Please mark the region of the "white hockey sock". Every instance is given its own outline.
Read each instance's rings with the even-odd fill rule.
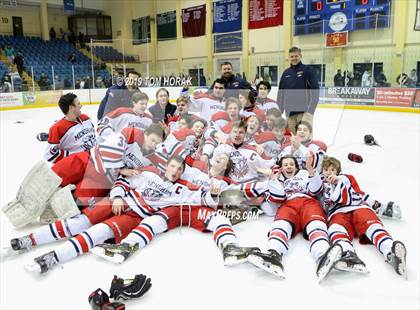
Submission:
[[[62,220],[59,220],[54,223],[47,225],[41,227],[35,231],[31,234],[32,240],[36,241],[36,245],[46,244],[47,243],[64,238],[73,236],[88,229],[92,225],[88,219],[84,214],[80,214],[80,215],[70,218]]]
[[[375,246],[383,256],[387,259],[387,254],[390,253],[393,241],[392,237],[389,234],[385,228],[381,225],[377,223],[374,223],[368,227],[365,234],[367,237]]]
[[[342,247],[343,251],[344,252],[348,251],[355,252],[355,250],[351,242],[350,241],[348,233],[345,227],[341,225],[337,224],[332,224],[328,229],[329,238],[333,244],[338,244]]]
[[[216,243],[216,245],[220,248],[228,244],[237,244],[237,239],[229,219],[222,215],[217,213],[218,212],[214,212],[209,215],[205,221],[207,226],[207,229],[213,232],[213,238]]]
[[[65,262],[70,260],[89,251],[93,247],[104,242],[106,240],[114,237],[112,230],[109,226],[103,223],[99,223],[91,227],[82,233],[70,239],[56,249],[55,252],[60,263],[61,262]]]
[[[329,249],[330,245],[328,238],[327,230],[327,226],[323,221],[315,220],[310,222],[306,227],[306,231],[308,238],[310,242],[310,252],[315,261],[320,257]]]
[[[137,243],[141,249],[151,242],[155,235],[163,232],[167,230],[168,226],[166,220],[161,216],[157,215],[153,215],[142,220],[142,222],[137,227],[132,230],[126,238],[121,241],[121,243],[127,243],[132,245]]]
[[[291,224],[287,221],[283,220],[277,220],[272,223],[270,228],[268,240],[268,249],[273,249],[279,253],[283,254],[287,253],[288,249],[288,241],[291,238],[293,229]]]

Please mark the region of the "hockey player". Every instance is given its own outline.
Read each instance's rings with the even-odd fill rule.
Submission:
[[[255,136],[255,143],[263,147],[264,151],[267,155],[271,157],[276,158],[280,155],[281,151],[289,144],[290,144],[290,140],[289,136],[285,136],[286,122],[283,118],[273,120],[272,128],[271,130],[260,133]]]
[[[340,259],[342,252],[341,246],[335,245],[330,247],[327,231],[327,221],[325,213],[319,203],[313,196],[319,194],[322,188],[322,182],[320,176],[312,167],[311,162],[312,158],[309,154],[307,158],[308,166],[307,170],[299,170],[297,160],[292,155],[288,155],[281,158],[280,163],[280,173],[274,174],[268,185],[269,194],[268,199],[272,202],[280,205],[277,211],[273,222],[270,228],[268,238],[268,253],[255,252],[248,256],[248,260],[254,265],[279,277],[284,278],[282,259],[283,255],[286,254],[289,248],[288,241],[301,232],[302,232],[305,239],[309,239],[310,245],[310,252],[313,258],[317,263],[317,268],[316,273],[320,282],[327,275],[336,262]]]
[[[139,249],[144,247],[151,242],[156,235],[166,231],[183,225],[194,228],[202,232],[209,231],[213,232],[213,238],[217,246],[222,250],[224,262],[226,266],[233,265],[246,261],[248,254],[254,250],[258,250],[258,248],[242,248],[237,245],[237,239],[230,222],[225,216],[215,211],[214,208],[208,207],[193,199],[182,200],[175,196],[172,203],[174,206],[163,208],[152,216],[143,220],[141,224],[137,227],[119,244],[114,245],[104,244],[92,249],[93,253],[107,259],[117,263],[121,263]],[[136,180],[124,179],[121,178],[117,183],[111,194],[111,197],[116,195],[122,197],[126,197]],[[184,164],[182,159],[173,158],[179,165],[179,171],[172,175],[173,179],[180,177],[183,172]],[[182,184],[194,190],[201,191],[201,188],[193,185],[187,181],[178,178],[175,184]],[[210,192],[216,201],[216,194],[220,194],[221,189],[216,185],[210,184]],[[162,203],[157,196],[154,203],[161,205]]]
[[[222,79],[216,79],[213,84],[212,92],[208,93],[198,93],[189,98],[190,102],[189,110],[192,112],[200,112],[200,117],[206,120],[211,120],[212,115],[220,111],[224,111],[225,107],[224,100],[223,96],[225,91],[226,85],[226,81]],[[186,83],[181,91],[181,96],[188,96],[188,91],[189,85]]]
[[[226,99],[225,106],[225,111],[221,111],[216,113],[211,116],[210,125],[211,123],[211,128],[216,131],[220,130],[223,127],[230,122],[239,120],[240,118],[241,105],[238,99],[233,97],[228,97],[230,98]]]
[[[56,163],[65,157],[72,154],[90,150],[96,143],[95,131],[91,119],[86,115],[81,113],[82,106],[79,100],[75,94],[69,93],[60,97],[58,105],[65,116],[50,128],[48,138],[48,143],[44,155],[44,159],[52,163]]]
[[[256,100],[257,109],[258,108],[266,112],[270,109],[275,109],[279,110],[279,106],[277,104],[275,100],[268,98],[268,94],[270,93],[271,89],[271,84],[267,81],[262,81],[255,87],[257,88],[258,96]]]
[[[189,100],[187,97],[181,96],[177,98],[176,103],[177,109],[174,116],[171,116],[168,120],[168,126],[170,127],[170,131],[174,131],[180,129],[180,124],[181,118],[185,120],[187,116],[191,120],[198,118],[196,115],[188,113],[189,105]],[[186,127],[188,126],[183,126]]]
[[[29,235],[11,240],[11,248],[15,251],[27,251],[38,245],[52,242],[59,239],[72,237],[56,249],[34,259],[34,263],[26,266],[29,271],[45,273],[55,265],[68,261],[87,252],[93,247],[113,237],[117,243],[121,242],[133,228],[137,226],[143,218],[147,217],[167,206],[187,204],[216,206],[218,202],[218,195],[221,190],[217,187],[213,187],[208,191],[203,191],[196,187],[191,186],[188,182],[179,179],[183,169],[183,160],[179,158],[173,158],[168,161],[166,170],[163,176],[155,167],[147,167],[138,175],[128,178],[119,178],[110,194],[110,199],[105,199],[90,208],[86,208],[81,215],[44,226]]]
[[[146,112],[148,101],[149,99],[146,93],[139,92],[135,92],[132,97],[131,100],[133,107],[129,108],[124,107],[115,109],[100,120],[97,131],[98,135],[98,142],[102,142],[115,133],[120,133],[123,128],[132,127],[138,128],[144,131],[146,129],[152,124],[152,116]]]
[[[313,166],[320,174],[322,169],[322,161],[325,154],[327,150],[327,146],[321,141],[312,140],[312,127],[308,122],[302,121],[297,124],[296,130],[296,135],[291,135],[291,141],[290,145],[285,147],[279,156],[280,158],[286,155],[293,155],[297,159],[300,169],[304,169],[306,166],[305,159],[308,154],[312,154],[313,158]]]
[[[213,152],[205,154],[210,157],[211,153],[214,157],[219,153],[228,153],[233,163],[232,171],[229,176],[231,178],[236,182],[241,183],[256,181],[260,179],[260,176],[257,171],[257,168],[270,168],[275,164],[275,159],[270,158],[263,154],[259,154],[256,146],[250,145],[245,142],[245,138],[247,130],[247,124],[243,121],[238,121],[233,124],[229,139],[227,140],[226,144],[222,144],[216,147]],[[206,153],[206,147],[203,152]]]
[[[265,112],[256,107],[256,99],[253,92],[248,90],[241,90],[240,89],[238,98],[243,108],[241,114],[245,119],[252,115],[256,115],[261,123],[265,122],[266,119]]]
[[[337,244],[341,246],[343,250],[343,256],[334,268],[345,271],[355,271],[365,273],[367,272],[364,262],[358,257],[352,244],[352,239],[358,235],[360,243],[365,244],[372,243],[384,257],[386,262],[390,264],[395,270],[397,274],[407,278],[406,263],[406,249],[404,245],[401,241],[394,241],[376,214],[382,208],[387,208],[361,190],[355,178],[351,175],[341,174],[341,162],[331,156],[324,159],[322,166],[322,173],[324,178],[322,202],[324,207],[328,213],[328,233],[333,244]],[[394,212],[399,214],[398,206],[394,205]]]
[[[70,213],[70,216],[74,215],[74,210],[78,211],[78,206],[74,203],[73,196],[77,198],[77,204],[82,207],[86,207],[107,196],[115,180],[120,173],[127,176],[137,174],[135,169],[147,166],[158,161],[154,152],[157,144],[163,140],[163,130],[159,124],[153,124],[144,133],[138,128],[126,128],[120,133],[111,137],[101,144],[96,146],[89,152],[83,152],[70,155],[49,168],[43,163],[35,165],[25,178],[18,193],[17,198],[4,207],[3,211],[16,227],[21,227],[35,220],[43,213],[44,223]],[[50,199],[53,212],[48,212],[51,208],[46,208]],[[76,188],[72,195],[70,187],[73,183]],[[60,185],[64,188],[57,191]],[[35,183],[39,188],[34,187]]]

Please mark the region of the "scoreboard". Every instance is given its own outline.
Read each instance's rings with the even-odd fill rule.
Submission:
[[[294,30],[294,36],[300,35],[322,33],[331,33],[335,32],[361,30],[379,28],[387,28],[390,24],[391,0],[295,0],[294,13],[295,11],[294,19],[295,23]],[[401,2],[406,0],[397,0]]]

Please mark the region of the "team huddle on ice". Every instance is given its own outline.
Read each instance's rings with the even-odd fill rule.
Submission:
[[[353,176],[341,171],[340,161],[328,154],[325,143],[312,139],[312,123],[301,121],[293,128],[287,128],[278,104],[267,97],[270,85],[263,81],[256,87],[267,90],[264,96],[245,89],[226,96],[226,85],[223,79],[217,79],[210,92],[199,92],[190,96],[185,88],[173,106],[169,101],[169,92],[163,88],[156,92],[156,104],[147,110],[149,99],[146,94],[138,91],[131,93],[132,108],[120,107],[108,112],[95,127],[89,117],[81,112],[80,102],[74,94],[67,94],[60,97],[59,106],[65,116],[50,128],[44,159],[33,167],[24,180],[15,199],[3,207],[3,211],[16,228],[37,221],[44,224],[28,235],[10,240],[11,252],[25,252],[39,245],[66,238],[68,240],[54,250],[34,259],[34,263],[25,267],[29,270],[44,273],[56,265],[70,260],[89,251],[113,262],[121,263],[148,244],[159,234],[181,226],[188,226],[203,232],[210,231],[216,244],[222,251],[224,263],[228,266],[248,262],[284,279],[282,257],[288,252],[290,240],[300,232],[309,242],[309,251],[316,264],[316,272],[320,282],[333,268],[343,271],[368,272],[365,264],[356,254],[352,241],[355,236],[362,243],[372,243],[399,275],[406,277],[406,249],[403,243],[392,238],[378,217],[400,218],[399,206],[391,203],[382,204],[363,191]],[[228,208],[240,214],[250,210],[275,218],[268,229],[267,249],[263,251],[256,247],[240,247],[230,219],[217,209]]]

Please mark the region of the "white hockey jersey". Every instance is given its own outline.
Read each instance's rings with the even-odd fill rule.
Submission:
[[[110,112],[106,116],[102,118],[98,124],[97,132],[98,134],[98,142],[102,142],[115,133],[119,133],[125,128],[129,127],[133,127],[138,128],[144,131],[146,129],[152,124],[152,117],[147,112],[141,115],[137,115],[131,108],[122,107]]]
[[[276,101],[272,99],[268,98],[262,99],[264,98],[258,97],[256,102],[256,106],[260,109],[266,112],[269,110],[274,108],[279,110],[279,107]]]
[[[145,167],[140,175],[134,177],[124,178],[122,177],[118,178],[110,193],[110,198],[121,197],[129,207],[143,218],[149,216],[165,207],[181,205],[202,206],[217,207],[218,199],[211,196],[210,192],[206,191],[202,187],[196,186],[185,180],[179,179],[175,182],[171,182],[167,180],[161,175],[159,170],[153,167]]]
[[[326,146],[323,142],[312,140],[304,144],[301,144],[298,150],[297,150],[292,154],[292,145],[286,146],[279,155],[279,159],[285,155],[293,155],[297,160],[299,165],[299,169],[306,169],[306,158],[307,154],[312,153],[313,159],[313,168],[317,170],[320,174],[322,171],[322,161],[325,156],[326,152]]]
[[[95,132],[93,124],[90,118],[86,114],[81,114],[77,122],[73,122],[69,121],[64,118],[58,121],[50,128],[47,146],[44,155],[44,160],[54,163],[71,154],[90,150],[91,148],[95,146],[96,142]]]
[[[200,117],[206,120],[211,120],[212,115],[220,111],[224,111],[225,107],[225,102],[224,98],[218,98],[209,93],[199,93],[190,97],[190,101],[189,110],[191,112],[200,112]]]
[[[335,214],[340,212],[345,213],[361,208],[369,208],[374,205],[375,200],[361,190],[355,178],[351,175],[345,175],[343,174],[338,176],[339,180],[337,184],[335,185],[325,182],[323,183],[321,203],[327,213],[329,218]]]
[[[270,180],[268,183],[268,200],[272,202],[277,204],[281,204],[288,200],[299,197],[314,197],[320,193],[322,189],[322,181],[319,174],[316,171],[313,177],[309,177],[308,171],[304,170],[299,170],[296,175],[291,178],[287,179],[281,173],[279,178],[275,180]]]

